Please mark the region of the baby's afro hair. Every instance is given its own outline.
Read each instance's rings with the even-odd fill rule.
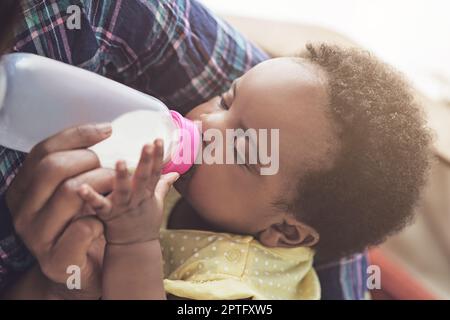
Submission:
[[[317,246],[317,258],[324,260],[334,259],[364,250],[368,246],[379,244],[388,236],[400,230],[410,221],[422,187],[425,183],[430,163],[430,153],[431,135],[425,124],[423,112],[415,100],[410,86],[399,73],[367,52],[356,48],[342,48],[337,46],[324,44],[314,45],[308,44],[305,51],[300,56],[326,73],[326,87],[329,99],[328,108],[332,118],[340,130],[338,136],[340,143],[339,154],[331,170],[310,172],[298,185],[298,197],[290,206],[301,221],[315,228],[320,233],[320,240]]]

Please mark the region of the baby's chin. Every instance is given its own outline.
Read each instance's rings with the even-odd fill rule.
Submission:
[[[175,188],[183,197],[188,198],[188,191],[190,183],[191,180],[194,175],[198,165],[193,165],[185,174],[181,175],[179,179],[175,182],[174,186]]]

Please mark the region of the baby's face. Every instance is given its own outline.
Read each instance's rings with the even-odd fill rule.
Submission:
[[[187,115],[188,119],[201,121],[203,132],[212,128],[220,130],[225,138],[225,129],[269,129],[279,129],[278,151],[279,155],[279,168],[275,175],[262,175],[259,164],[248,165],[236,164],[199,164],[192,177],[187,183],[176,183],[177,188],[201,216],[221,231],[254,235],[273,224],[282,222],[284,212],[274,205],[278,199],[294,197],[297,183],[308,170],[330,166],[332,161],[330,154],[333,144],[334,136],[331,120],[326,112],[327,97],[324,85],[324,76],[317,68],[299,59],[279,58],[266,61],[256,66],[240,78],[235,83],[222,97],[216,97],[196,107]],[[268,150],[277,150],[271,146],[268,146]],[[269,134],[267,141],[271,141]]]

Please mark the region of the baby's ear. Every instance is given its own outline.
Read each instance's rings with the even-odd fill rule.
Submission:
[[[275,224],[272,225],[258,234],[258,240],[264,245],[268,247],[297,247],[299,246],[310,247],[316,244],[319,240],[319,234],[315,229],[299,221],[294,216],[290,215],[284,219],[283,223]]]

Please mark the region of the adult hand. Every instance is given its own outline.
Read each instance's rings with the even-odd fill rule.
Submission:
[[[36,258],[44,275],[56,283],[65,284],[69,275],[66,273],[68,265],[76,265],[80,267],[82,289],[100,292],[99,267],[102,257],[102,245],[100,240],[103,236],[103,224],[93,216],[79,217],[84,203],[77,193],[80,185],[87,183],[100,193],[112,192],[115,171],[101,168],[97,157],[92,151],[85,149],[109,137],[112,130],[109,124],[79,126],[63,131],[36,145],[29,154],[6,193],[6,201],[12,215],[16,231],[30,251]],[[101,243],[95,247],[94,243]]]

